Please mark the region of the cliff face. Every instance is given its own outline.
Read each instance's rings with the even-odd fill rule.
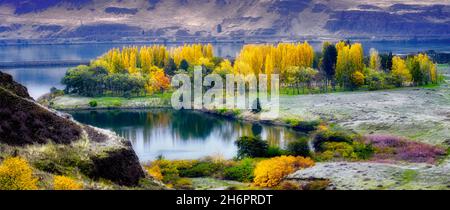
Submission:
[[[75,122],[67,115],[43,107],[30,98],[25,87],[13,81],[10,75],[0,72],[0,157],[11,155],[24,155],[32,163],[37,165],[39,169],[49,173],[62,173],[64,167],[77,170],[94,179],[107,179],[119,185],[130,186],[137,186],[140,180],[146,177],[136,155],[133,150],[129,141],[119,137],[112,133]],[[45,159],[49,154],[42,154],[49,147],[63,148],[61,154],[57,154],[54,160]],[[72,160],[68,161],[62,159],[69,156],[83,157],[83,165]],[[2,154],[9,151],[17,151],[10,154]],[[83,148],[77,150],[72,148]],[[30,149],[35,147],[39,149]]]
[[[56,39],[113,40],[132,38],[181,38],[192,37],[209,38],[214,37],[227,38],[266,37],[287,36],[291,37],[312,36],[348,37],[353,36],[380,37],[399,36],[403,37],[428,36],[449,38],[450,34],[450,1],[432,0],[423,1],[415,0],[379,0],[375,1],[369,0],[356,1],[350,0],[195,0],[146,0],[124,1],[86,0],[79,1],[59,0],[46,1],[42,0],[31,1],[27,0],[0,0],[0,38],[7,39],[51,38]]]

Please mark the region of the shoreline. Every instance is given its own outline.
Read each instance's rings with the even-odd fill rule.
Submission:
[[[316,167],[297,171],[287,177],[287,180],[293,180],[300,181],[307,180],[311,177],[318,179],[325,179],[330,180],[333,188],[340,189],[415,189],[423,186],[430,187],[433,185],[435,189],[447,189],[444,184],[449,179],[445,177],[439,177],[436,180],[428,175],[435,173],[448,173],[447,167],[450,163],[448,156],[442,158],[442,160],[435,164],[414,163],[404,162],[385,162],[363,161],[330,161],[318,162]],[[260,117],[260,113],[253,113],[250,111],[237,112],[234,110],[203,110],[193,110],[193,111],[219,117],[223,117],[228,119],[268,125],[281,126],[288,128],[294,128],[291,124],[283,120],[283,115],[271,120],[264,119]],[[132,110],[169,109],[173,109],[169,106],[162,107],[154,106],[149,107],[135,107],[129,108],[123,107],[95,108],[81,109],[83,108],[71,109],[75,111],[106,110]],[[414,173],[424,178],[405,181],[402,174]],[[360,176],[360,170],[372,170],[374,175]],[[299,115],[289,115],[292,120]],[[329,171],[335,171],[336,175],[334,175]],[[382,96],[385,91],[380,91]],[[362,134],[360,131],[355,132]],[[296,97],[291,98],[296,99]]]

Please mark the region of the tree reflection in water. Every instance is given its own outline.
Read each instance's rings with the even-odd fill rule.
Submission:
[[[83,111],[71,112],[74,118],[80,122],[92,125],[98,127],[114,131],[119,135],[130,140],[141,161],[146,161],[151,160],[162,154],[167,159],[195,159],[210,155],[220,154],[226,158],[233,158],[236,154],[236,147],[233,142],[239,137],[247,135],[260,136],[268,141],[269,145],[275,145],[283,147],[291,140],[298,138],[305,135],[283,127],[263,125],[245,122],[226,119],[194,111],[176,111],[169,109],[153,109],[149,110],[119,110],[97,111]]]

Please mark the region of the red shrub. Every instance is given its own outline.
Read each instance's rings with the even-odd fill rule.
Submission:
[[[375,149],[375,154],[373,158],[374,160],[387,161],[385,160],[404,161],[420,163],[435,163],[438,158],[446,154],[445,149],[435,146],[417,142],[410,140],[404,138],[386,135],[370,135],[366,137],[367,143],[371,143]]]

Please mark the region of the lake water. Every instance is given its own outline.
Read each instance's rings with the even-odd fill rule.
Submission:
[[[141,161],[146,161],[153,160],[160,155],[168,159],[194,159],[214,155],[219,155],[225,158],[232,158],[236,155],[237,149],[234,142],[237,138],[245,135],[260,136],[270,144],[285,147],[288,142],[301,137],[305,135],[289,128],[263,125],[226,119],[203,113],[191,111],[175,111],[168,109],[153,109],[151,110],[121,111],[116,110],[108,111],[85,111],[69,112],[79,122],[114,131],[119,135],[130,140],[135,150]]]
[[[120,44],[75,44],[73,45],[42,45],[10,46],[0,46],[0,62],[40,61],[53,61],[82,60],[84,61],[94,59],[103,54],[112,48],[119,48],[128,45]],[[47,67],[29,68],[1,69],[0,70],[13,75],[15,80],[27,86],[32,97],[36,98],[48,92],[51,87],[63,88],[60,81],[68,67],[57,68]],[[443,42],[423,42],[419,43],[409,42],[362,42],[366,52],[371,48],[375,48],[382,52],[387,52],[391,51],[395,53],[402,54],[417,52],[431,49],[442,52],[450,52],[450,44]],[[234,57],[240,50],[243,44],[231,43],[214,44],[215,55],[225,57],[229,56]],[[317,50],[321,50],[321,43],[312,41],[311,45]],[[176,46],[172,44],[167,47]]]

